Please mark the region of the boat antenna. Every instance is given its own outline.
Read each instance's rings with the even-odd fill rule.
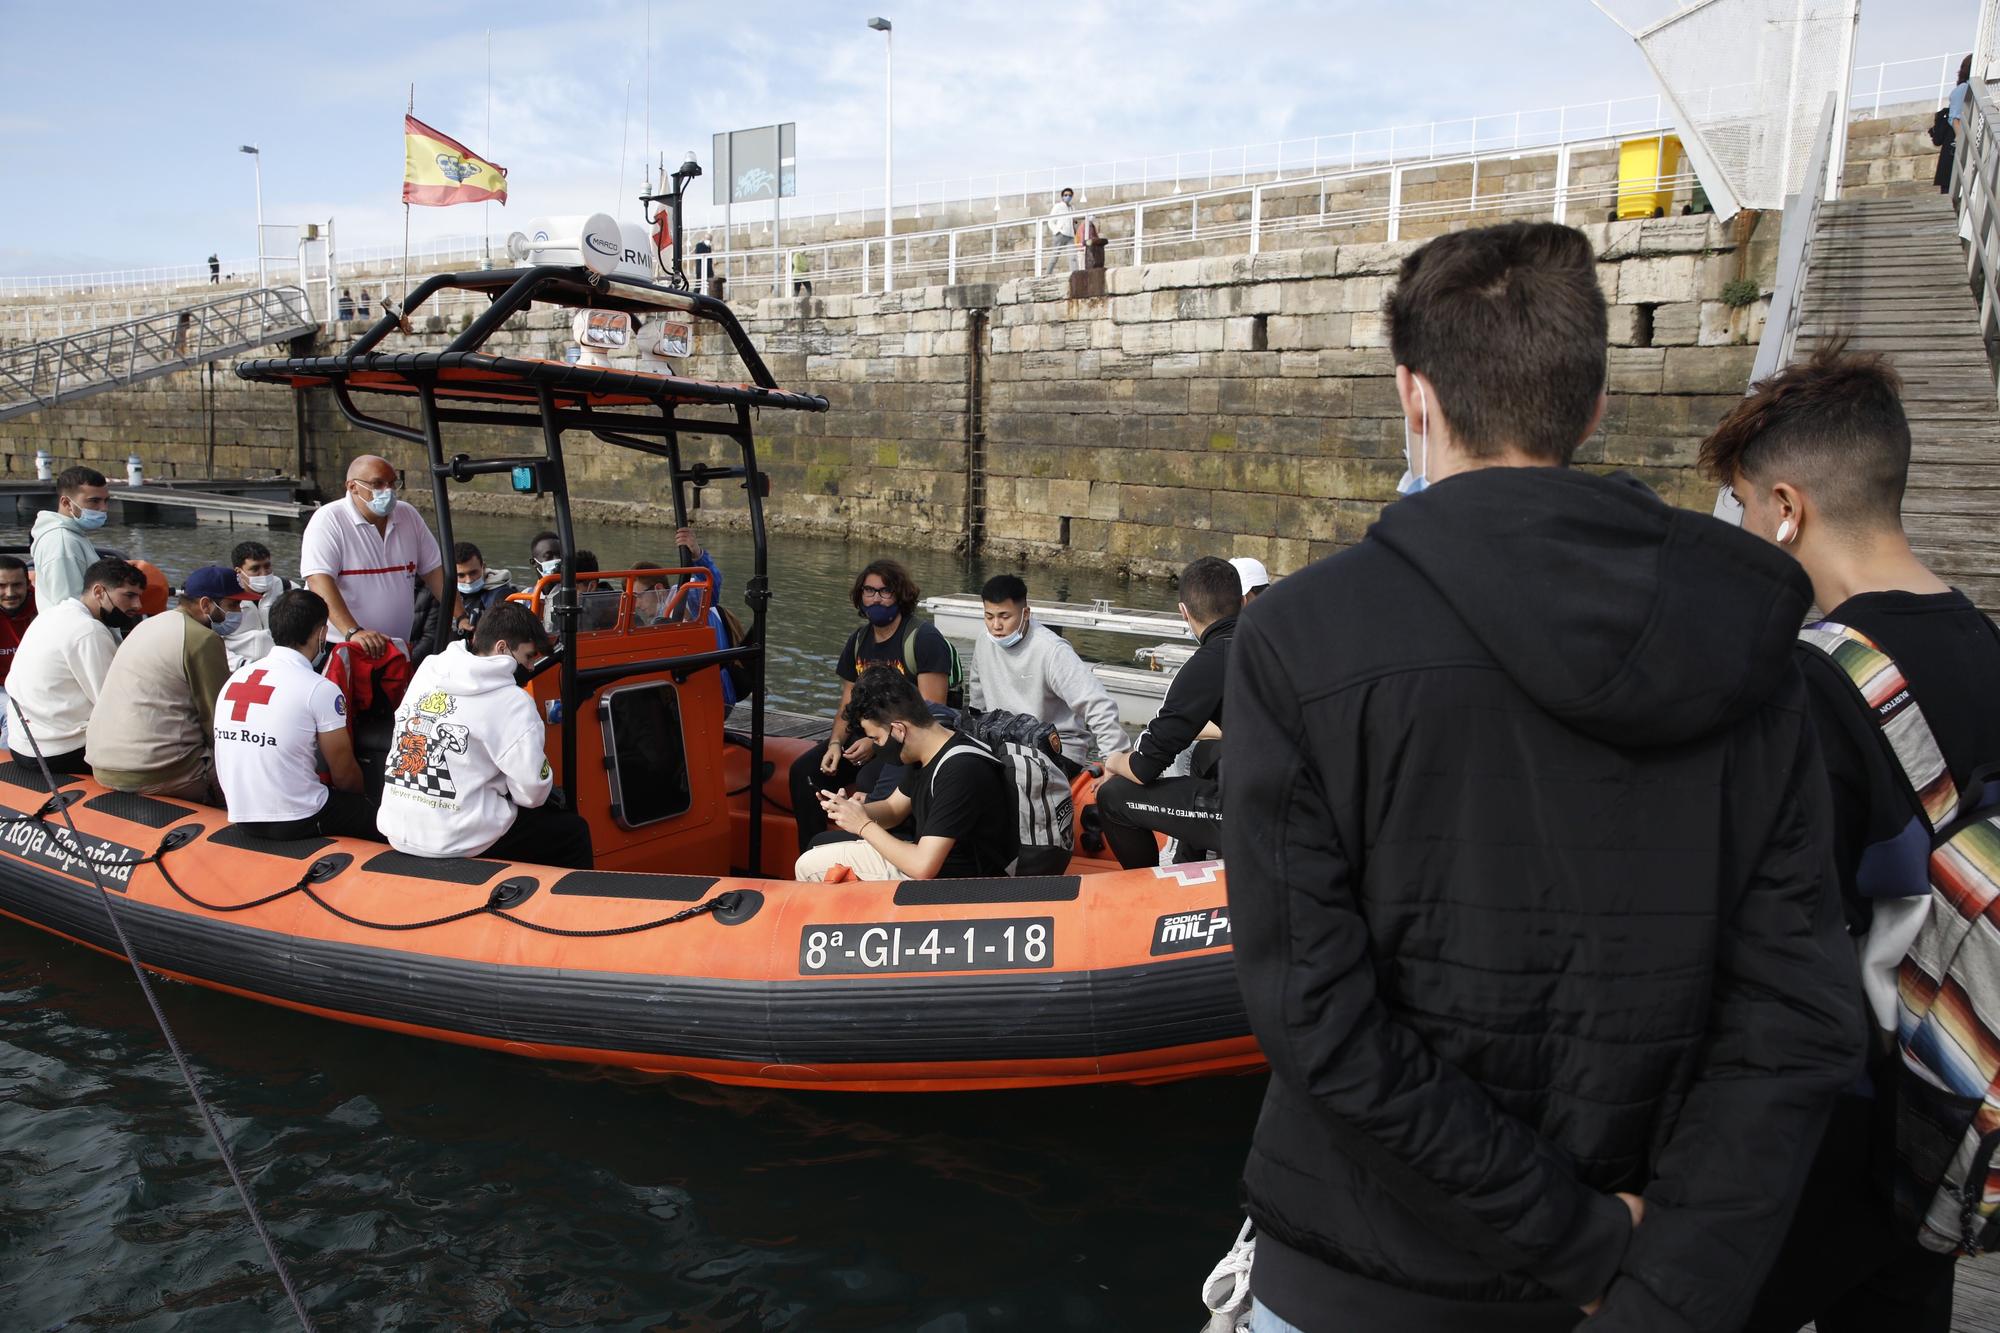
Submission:
[[[70,804],[48,764],[24,711],[13,709],[14,718],[27,739],[50,797],[44,808],[52,804],[68,827],[70,847],[62,849],[88,868],[123,956],[129,963],[209,1137],[219,1155],[246,1214],[264,1248],[302,1330],[313,1333],[314,1326],[285,1263],[238,1168],[137,953],[127,935],[100,870],[100,865],[135,866],[155,859],[158,854],[134,860],[101,858],[90,851],[69,809]],[[56,828],[57,841],[61,841],[61,830]]]

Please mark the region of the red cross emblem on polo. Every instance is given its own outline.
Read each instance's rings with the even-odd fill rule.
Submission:
[[[231,720],[239,722],[246,720],[250,706],[269,703],[275,692],[275,688],[263,683],[267,673],[261,668],[254,671],[243,680],[231,684],[223,693],[223,697],[234,705]]]

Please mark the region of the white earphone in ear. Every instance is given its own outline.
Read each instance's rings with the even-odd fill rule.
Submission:
[[[1775,539],[1778,544],[1788,544],[1795,532],[1795,525],[1789,518],[1781,521],[1776,533]]]

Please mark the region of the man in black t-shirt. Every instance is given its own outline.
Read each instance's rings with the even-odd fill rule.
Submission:
[[[888,761],[906,766],[899,786],[882,800],[868,801],[865,794],[825,793],[820,800],[828,819],[853,839],[812,846],[797,859],[795,879],[820,882],[836,867],[845,867],[861,881],[1003,876],[1019,854],[1014,799],[1008,765],[979,742],[937,722],[913,680],[898,671],[864,671],[852,690],[847,712],[848,728],[863,731]],[[907,820],[913,825],[914,842],[903,841],[888,831]]]
[[[1900,517],[1912,446],[1896,373],[1877,355],[1848,354],[1837,344],[1759,384],[1703,446],[1701,461],[1744,505],[1744,526],[1793,554],[1809,576],[1825,619],[1858,630],[1897,663],[1961,790],[1977,769],[2000,762],[2000,634],[1969,599],[1937,578],[1912,552]],[[1912,1228],[1898,1226],[1885,1182],[1894,1153],[1893,1107],[1886,1102],[1893,1065],[1871,1070],[1877,1095],[1843,1096],[1819,1152],[1789,1236],[1746,1327],[1747,1333],[1790,1333],[1811,1318],[1823,1333],[1893,1329],[1900,1333],[1946,1333],[1951,1325],[1953,1260],[1917,1245]],[[1848,675],[1818,649],[1802,645],[1798,657],[1830,779],[1838,870],[1850,931],[1856,938],[1880,1050],[1889,1051],[1897,1022],[1895,972],[1929,897],[1923,876],[1897,872],[1910,861],[1894,853],[1913,833],[1920,807],[1870,710]],[[1919,846],[1928,847],[1928,828],[1916,822]]]

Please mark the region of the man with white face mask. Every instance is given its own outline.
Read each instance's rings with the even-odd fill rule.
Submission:
[[[1129,750],[1133,744],[1120,722],[1117,706],[1103,685],[1066,639],[1036,623],[1030,615],[1025,582],[1015,575],[1003,574],[988,580],[981,592],[986,631],[975,646],[973,692],[975,707],[1025,714],[1056,726],[1066,756],[1080,763],[1088,758],[1093,738],[1103,757]]]
[[[190,574],[180,594],[178,611],[150,617],[128,632],[106,675],[87,730],[85,756],[98,781],[114,791],[174,797],[216,804],[221,800],[213,772],[212,747],[217,701],[229,674],[223,640],[240,628],[243,604],[256,598],[230,567],[205,566]]]
[[[254,540],[247,540],[237,544],[232,553],[231,561],[244,586],[256,595],[254,600],[242,603],[242,619],[235,633],[224,638],[228,661],[232,671],[249,662],[261,660],[271,652],[273,644],[267,625],[265,609],[287,590],[285,580],[273,572],[273,562],[269,546]]]
[[[415,614],[415,589],[420,581],[440,603],[449,603],[457,615],[456,588],[448,588],[440,547],[416,509],[396,496],[397,471],[385,458],[365,454],[351,461],[344,500],[320,507],[309,522],[302,540],[301,571],[307,583],[329,605],[334,642],[351,641],[367,657],[378,657],[393,639],[407,646]]]

